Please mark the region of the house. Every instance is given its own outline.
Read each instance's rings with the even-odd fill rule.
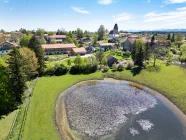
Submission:
[[[106,51],[116,48],[115,44],[116,45],[115,43],[99,43],[98,46],[100,51]]]
[[[109,36],[111,39],[116,39],[116,41],[119,37],[118,25],[116,24],[115,23],[114,29],[110,31]]]
[[[6,42],[2,42],[1,44],[0,42],[0,56],[7,53],[10,49],[14,47],[18,47],[19,46],[15,43]]]
[[[71,53],[73,48],[76,48],[75,44],[43,44],[42,47],[44,51],[45,55],[60,54],[67,54]]]
[[[48,38],[51,42],[52,39],[55,39],[57,43],[61,43],[66,39],[66,35],[50,35],[52,36],[48,36]]]
[[[84,55],[88,52],[84,49],[86,48],[80,47],[82,48],[72,48],[72,55]]]
[[[122,47],[124,51],[132,51],[132,50],[134,46],[134,44],[137,39],[139,39],[139,37],[137,36],[131,36],[125,39],[122,39],[120,42]]]
[[[13,40],[11,34],[3,34],[3,37],[5,41],[9,42],[13,42]]]
[[[84,37],[80,39],[82,42],[90,42],[91,41],[90,37]]]
[[[108,62],[108,66],[111,67],[113,67],[111,66],[115,63],[118,64],[118,59],[111,55],[108,55],[107,58]]]
[[[150,40],[145,37],[140,37],[135,35],[131,35],[133,36],[129,36],[128,38],[123,39],[120,41],[121,45],[121,47],[122,47],[124,51],[130,51],[130,53],[133,49],[135,43],[137,39],[142,39],[145,44],[146,42],[146,44],[149,48],[151,45],[151,40]],[[157,40],[155,40],[152,47],[153,47],[153,48],[158,46],[159,45],[159,41]]]

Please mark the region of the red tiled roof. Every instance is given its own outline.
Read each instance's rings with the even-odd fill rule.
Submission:
[[[66,35],[52,35],[50,36],[48,37],[50,38],[66,38]]]
[[[16,47],[18,46],[18,44],[10,42],[4,41],[6,42],[0,42],[0,45],[2,45],[6,43],[7,43]]]
[[[81,47],[83,48],[74,48],[72,49],[74,53],[84,53],[88,52],[84,49],[86,48]]]
[[[68,49],[72,48],[76,48],[75,44],[43,44],[42,47],[44,49],[54,49],[63,48],[65,49],[70,48]]]

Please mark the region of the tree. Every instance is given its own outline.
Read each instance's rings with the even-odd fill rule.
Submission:
[[[73,39],[68,36],[66,36],[65,43],[73,43]]]
[[[11,91],[12,94],[15,99],[16,103],[19,104],[22,102],[22,96],[26,87],[25,81],[26,79],[25,80],[25,75],[23,67],[22,58],[19,52],[18,48],[14,47],[13,47],[11,52],[7,55],[9,55],[8,62],[7,61],[8,65],[9,80]]]
[[[40,43],[42,44],[46,44],[46,39],[43,37],[41,37]]]
[[[83,32],[79,27],[77,30],[77,36],[78,38],[82,38],[83,36]]]
[[[81,65],[83,61],[80,55],[79,55],[75,58],[74,63],[75,65],[80,66]]]
[[[37,74],[37,70],[38,64],[37,66],[38,60],[36,57],[35,52],[34,53],[31,49],[23,47],[24,48],[20,48],[19,51],[22,58],[23,68],[28,80],[30,80],[31,77]]]
[[[3,29],[1,29],[0,32],[4,34],[5,32],[5,30]]]
[[[96,46],[98,39],[98,35],[96,33],[93,37],[93,46]]]
[[[77,40],[74,40],[73,42],[78,49],[79,45],[79,44]]]
[[[145,45],[142,39],[137,39],[139,40],[136,40],[133,51],[132,52],[132,58],[135,64],[136,65],[140,67],[143,66],[143,62],[145,58]]]
[[[55,38],[51,39],[50,44],[56,44],[57,43],[55,39],[53,39]]]
[[[108,61],[106,56],[105,54],[101,61],[101,64],[106,65],[108,65]]]
[[[150,46],[152,47],[155,43],[155,36],[153,35],[151,39],[151,43]]]
[[[167,40],[171,40],[171,34],[169,33],[167,37]]]
[[[27,30],[26,32],[26,29],[21,28],[19,31],[24,34],[26,34]]]
[[[74,37],[71,31],[69,32],[68,32],[67,36],[69,36],[72,40]]]
[[[56,33],[56,35],[60,35],[60,30],[58,29]]]
[[[40,75],[42,75],[44,71],[45,64],[44,57],[44,53],[40,43],[36,37],[34,36],[33,36],[30,41],[28,45],[28,49],[29,48],[35,52],[36,56],[38,59],[38,71]]]
[[[22,46],[27,47],[28,47],[29,41],[30,43],[31,36],[29,36],[25,35],[25,37],[24,35],[20,42],[20,46],[24,47]]]
[[[103,25],[101,25],[98,30],[98,36],[99,40],[103,40],[104,38],[105,33],[105,29]]]
[[[67,61],[67,65],[70,66],[71,66],[71,59],[68,59]]]
[[[171,42],[175,42],[175,34],[173,34],[172,37]]]
[[[100,52],[96,52],[96,57],[97,61],[101,62],[102,58],[103,60],[104,54],[102,51],[98,51]]]
[[[178,34],[176,34],[175,39],[176,43],[178,46],[179,49],[180,47],[181,46],[183,42],[182,42],[184,39],[184,35],[180,33]]]
[[[42,36],[44,34],[45,30],[40,28],[39,27],[37,31],[36,32],[37,37],[38,36]]]

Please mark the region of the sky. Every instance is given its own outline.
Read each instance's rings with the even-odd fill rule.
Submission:
[[[19,30],[20,28],[24,28],[30,30],[40,28],[50,31],[55,31],[63,28],[68,31],[73,30],[80,28],[84,30],[93,31],[97,31],[100,25],[104,25],[106,29],[111,30],[113,29],[115,23],[117,23],[120,30],[144,30],[167,29],[175,29],[186,28],[186,0],[0,0],[0,29],[5,29],[6,31],[10,31]]]

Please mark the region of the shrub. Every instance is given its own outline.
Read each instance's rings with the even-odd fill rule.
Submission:
[[[99,67],[95,64],[91,65],[92,64],[87,64],[83,65],[76,65],[72,67],[71,66],[70,73],[71,74],[88,74],[93,73],[97,71],[97,67]]]
[[[112,66],[113,71],[117,71],[117,69],[118,67],[116,63],[115,62]]]
[[[119,71],[123,71],[123,65],[121,64],[119,64],[117,70]]]
[[[126,68],[127,69],[129,70],[130,69],[133,67],[134,67],[134,63],[131,61],[129,61]]]
[[[55,75],[57,76],[64,75],[69,71],[68,67],[67,67],[63,64],[59,65],[56,65],[55,68],[54,76]]]
[[[123,56],[127,58],[130,57],[131,53],[128,51],[124,52],[123,51]]]
[[[103,72],[107,72],[109,69],[109,67],[105,65],[102,69]]]
[[[47,68],[44,72],[44,75],[49,76],[53,76],[55,71],[54,67],[49,67],[51,68]]]

